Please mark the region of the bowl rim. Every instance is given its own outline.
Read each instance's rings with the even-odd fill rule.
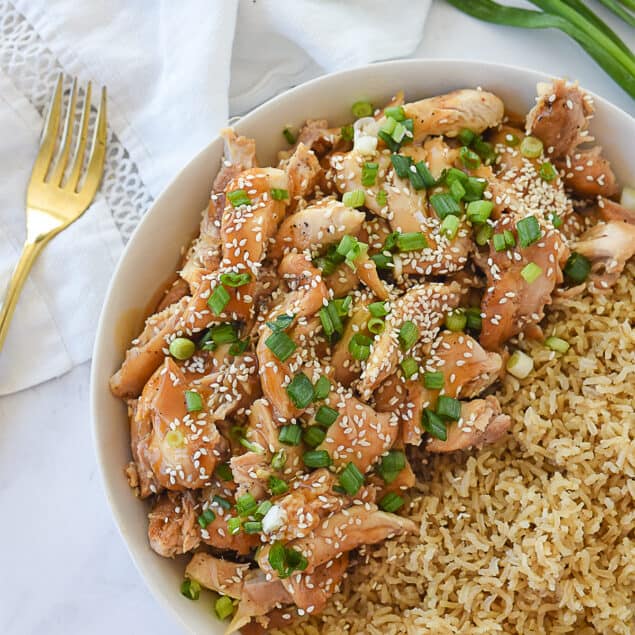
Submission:
[[[91,421],[91,433],[100,482],[117,530],[136,569],[148,590],[160,606],[168,611],[187,632],[193,632],[182,612],[151,581],[150,573],[140,554],[136,553],[124,530],[123,513],[118,507],[113,489],[107,477],[105,468],[108,458],[104,448],[98,441],[98,428],[103,424],[97,408],[99,392],[108,388],[97,383],[98,365],[106,345],[104,334],[107,308],[116,290],[119,275],[123,265],[131,252],[135,250],[144,224],[154,211],[171,192],[178,190],[184,177],[220,137],[216,136],[193,156],[178,172],[154,200],[133,231],[128,242],[124,247],[111,275],[98,320],[92,354],[89,390],[89,409]],[[243,115],[231,118],[226,125],[236,125],[243,119],[274,107],[280,101],[289,99],[293,94],[331,82],[335,78],[352,77],[372,67],[381,73],[396,67],[423,67],[433,65],[458,65],[493,71],[500,69],[521,74],[529,82],[549,81],[555,77],[546,72],[529,67],[486,61],[455,58],[409,58],[372,63],[321,75],[277,94]],[[628,117],[635,122],[635,118],[606,99],[589,90],[584,90],[610,114]]]

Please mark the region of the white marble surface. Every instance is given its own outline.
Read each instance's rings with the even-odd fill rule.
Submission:
[[[135,632],[160,634],[177,633],[181,630],[150,595],[131,562],[109,514],[97,472],[92,445],[88,403],[89,364],[84,364],[61,378],[35,388],[0,399],[0,632],[7,635],[88,633],[92,635]],[[479,59],[526,66],[579,79],[581,83],[633,114],[635,103],[610,80],[575,44],[556,32],[530,32],[484,24],[466,17],[437,0],[433,6],[415,56]],[[248,60],[259,51],[256,40],[241,36],[240,25],[234,50],[235,94],[256,75]],[[297,64],[292,79],[295,84],[320,71],[312,64]],[[634,46],[633,32],[609,17],[608,21]],[[243,109],[244,103],[233,102],[234,110]],[[284,44],[293,55],[293,44]]]

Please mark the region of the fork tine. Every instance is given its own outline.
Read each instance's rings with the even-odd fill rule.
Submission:
[[[75,191],[80,175],[87,138],[88,126],[90,115],[92,91],[92,83],[89,81],[86,88],[84,98],[84,104],[81,117],[80,127],[73,158],[73,165],[68,179],[63,189],[71,191]]]
[[[73,133],[75,118],[75,113],[77,94],[77,78],[74,78],[73,83],[71,97],[65,118],[62,136],[62,147],[50,180],[54,185],[60,185],[66,168],[71,145],[71,141]]]
[[[98,111],[87,170],[86,178],[80,192],[84,195],[92,198],[98,187],[102,176],[105,157],[107,129],[106,104],[107,93],[106,92],[106,87],[103,87]]]
[[[39,152],[34,163],[31,179],[38,181],[44,181],[51,162],[53,157],[59,125],[61,112],[62,94],[63,76],[60,72],[53,98],[49,107],[43,130]]]

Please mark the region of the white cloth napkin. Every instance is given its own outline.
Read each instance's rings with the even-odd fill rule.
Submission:
[[[85,0],[15,0],[14,5],[33,27],[67,73],[109,88],[109,125],[130,156],[149,195],[155,198],[197,152],[212,140],[229,115],[231,69],[231,113],[243,113],[278,92],[317,74],[410,54],[419,43],[430,0],[348,0],[190,0],[174,1]],[[90,357],[97,319],[107,284],[123,244],[107,203],[99,196],[83,217],[49,244],[35,266],[18,305],[5,348],[0,352],[0,395],[20,390],[61,374]],[[0,75],[0,131],[11,131],[0,136],[0,283],[8,277],[24,236],[24,193],[37,147],[42,119],[7,78]]]

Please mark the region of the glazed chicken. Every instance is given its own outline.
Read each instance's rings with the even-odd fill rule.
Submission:
[[[593,102],[578,86],[559,80],[538,86],[538,99],[523,123],[506,116],[502,99],[486,90],[465,89],[408,103],[401,93],[382,109],[358,101],[352,125],[331,128],[326,120],[309,120],[273,168],[257,165],[255,141],[224,129],[225,157],[201,220],[200,233],[184,251],[178,279],[171,284],[111,380],[111,392],[127,402],[132,459],[125,472],[136,495],[149,501],[148,537],[151,548],[165,558],[191,554],[181,592],[193,600],[204,586],[218,594],[215,611],[222,618],[232,617],[227,632],[263,633],[324,609],[355,561],[355,550],[421,531],[408,514],[408,502],[423,464],[434,470],[436,453],[475,452],[487,444],[504,442],[513,423],[496,398],[497,382],[506,371],[523,381],[531,373],[531,359],[522,351],[524,338],[544,339],[540,324],[553,297],[609,289],[635,253],[635,212],[617,203],[619,187],[608,161],[589,133]]]

